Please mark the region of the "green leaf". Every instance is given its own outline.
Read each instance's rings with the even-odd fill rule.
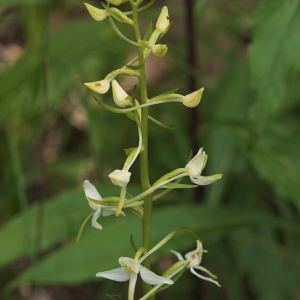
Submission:
[[[253,42],[250,48],[250,52],[249,60],[252,77],[252,83],[258,94],[258,99],[251,111],[251,116],[253,120],[262,122],[266,126],[269,117],[278,112],[282,104],[284,103],[290,80],[300,68],[300,58],[299,54],[300,48],[300,0],[289,0],[285,1],[277,0],[263,0],[260,4],[255,16],[254,23],[254,27]]]

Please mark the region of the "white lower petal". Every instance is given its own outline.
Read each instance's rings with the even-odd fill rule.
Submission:
[[[102,230],[102,226],[97,222],[97,219],[100,217],[101,213],[101,207],[99,204],[98,207],[96,211],[93,216],[92,221],[92,227]]]
[[[131,273],[129,282],[128,293],[128,300],[134,300],[134,296],[135,288],[137,280],[137,274],[135,273]]]
[[[198,185],[204,186],[202,185],[208,185],[222,178],[222,174],[214,174],[216,175],[206,176],[192,177],[190,177],[190,180],[194,183]]]
[[[222,286],[217,282],[218,281],[211,279],[213,278],[206,277],[199,274],[192,268],[190,268],[191,273],[198,277],[199,278],[204,280],[209,281],[215,284],[220,287]]]
[[[145,267],[144,266],[140,266],[140,274],[143,281],[151,285],[166,284],[173,284],[174,282],[170,279],[162,277],[157,275],[153,272],[149,270]]]
[[[124,282],[129,280],[131,275],[132,274],[125,271],[125,267],[122,267],[120,268],[113,269],[109,271],[99,272],[96,275],[96,277],[101,277],[105,278],[119,282]]]

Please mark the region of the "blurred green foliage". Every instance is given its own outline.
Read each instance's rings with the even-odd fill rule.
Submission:
[[[192,73],[206,90],[198,109],[201,117],[198,122],[197,137],[209,156],[206,174],[223,173],[223,180],[202,189],[200,204],[192,202],[192,191],[177,190],[169,194],[164,201],[156,203],[153,225],[153,244],[170,231],[181,226],[190,226],[198,232],[210,254],[204,255],[204,265],[218,275],[222,288],[198,280],[187,271],[176,285],[162,292],[163,299],[252,299],[265,300],[296,299],[299,294],[300,240],[299,216],[300,190],[300,101],[300,55],[300,0],[229,1],[211,0],[195,0],[195,22],[198,33],[199,68],[195,69],[186,62],[185,1],[158,1],[152,11],[142,14],[146,23],[149,17],[155,17],[160,6],[168,4],[171,18],[176,19],[166,40],[169,46],[168,59],[150,62],[148,77],[151,97],[178,86],[180,94],[191,92],[186,89],[188,75]],[[132,255],[129,239],[132,232],[136,245],[140,243],[140,221],[134,214],[118,219],[111,217],[101,219],[104,230],[100,232],[87,225],[79,244],[74,243],[81,224],[90,211],[81,188],[82,181],[88,178],[97,184],[103,197],[117,193],[107,178],[108,173],[122,165],[125,157],[123,149],[135,146],[137,141],[135,125],[122,115],[114,115],[100,108],[82,83],[102,78],[113,69],[122,66],[131,54],[130,47],[116,37],[106,22],[98,23],[90,20],[82,1],[18,0],[0,0],[0,137],[3,142],[0,151],[0,224],[0,261],[1,299],[42,299],[42,294],[54,299],[102,299],[107,292],[118,298],[126,292],[126,286],[96,279],[95,272],[116,267],[119,255]],[[191,111],[179,104],[167,105],[151,108],[151,115],[176,128],[170,132],[150,122],[150,156],[152,181],[179,166],[184,166],[190,151],[191,139],[188,133]],[[153,258],[160,273],[176,259],[168,251],[174,249],[184,253],[195,246],[190,237],[178,235],[160,251],[164,259]],[[138,163],[133,169],[132,182],[138,184],[136,173],[140,170]],[[108,103],[112,99],[109,93],[103,97]],[[138,185],[134,185],[131,192],[135,193]]]

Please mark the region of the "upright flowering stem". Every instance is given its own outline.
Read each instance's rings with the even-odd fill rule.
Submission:
[[[142,141],[142,151],[140,155],[141,175],[142,188],[144,192],[150,188],[149,178],[148,161],[148,107],[141,108],[141,119]],[[152,195],[147,195],[144,200],[143,230],[143,247],[148,251],[151,247],[151,232],[152,210]],[[140,74],[139,80],[140,88],[141,105],[147,103],[147,90],[145,70],[144,63],[139,70]],[[138,43],[141,39],[141,36],[138,19],[138,15],[137,6],[134,0],[130,0],[131,6],[132,6],[134,27],[135,32],[137,41]],[[143,49],[139,46],[138,51],[139,63],[143,62]],[[142,263],[146,268],[150,269],[150,262],[148,258]],[[144,284],[145,293],[151,289],[151,286],[147,284]]]

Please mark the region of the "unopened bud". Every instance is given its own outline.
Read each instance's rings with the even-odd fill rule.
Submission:
[[[157,44],[152,47],[152,53],[156,56],[158,57],[162,57],[167,53],[168,49],[167,45],[163,44]]]
[[[198,90],[183,97],[182,100],[183,104],[188,107],[192,108],[197,106],[200,103],[204,89],[205,88],[202,88]]]
[[[86,86],[95,92],[101,94],[105,94],[108,90],[110,86],[110,84],[108,80],[102,80],[100,81],[92,82],[88,83],[84,83],[85,87]]]
[[[112,82],[112,89],[114,102],[115,102],[117,106],[122,107],[130,106],[132,105],[131,98],[124,90],[115,79]]]
[[[84,3],[86,7],[93,19],[97,21],[101,21],[105,19],[107,16],[107,12],[106,10],[97,8],[87,3]]]
[[[164,6],[162,9],[157,21],[156,25],[156,29],[161,33],[165,31],[169,25],[170,23],[169,19],[168,10],[167,6]]]

